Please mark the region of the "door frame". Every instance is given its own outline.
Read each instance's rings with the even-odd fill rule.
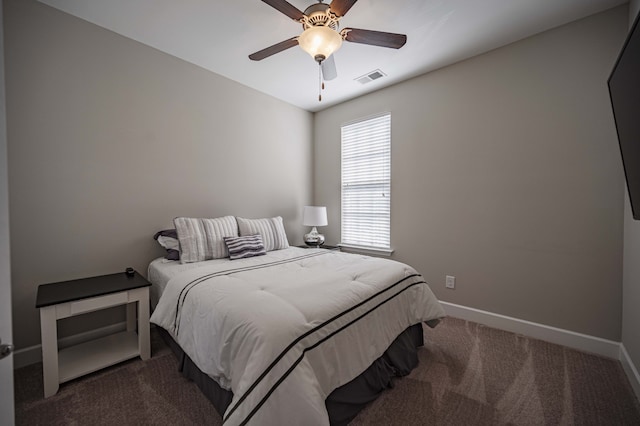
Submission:
[[[0,338],[3,343],[12,343],[12,311],[10,259],[9,226],[8,164],[5,91],[4,73],[3,2],[0,0]],[[13,354],[0,360],[0,418],[3,424],[13,426],[15,422],[13,367]]]

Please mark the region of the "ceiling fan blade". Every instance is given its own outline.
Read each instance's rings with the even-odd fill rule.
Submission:
[[[343,17],[356,2],[358,0],[333,0],[330,5],[330,10],[334,13],[339,17]]]
[[[292,38],[278,43],[254,53],[249,56],[250,60],[259,61],[280,52],[292,47],[298,45],[298,40],[297,36]]]
[[[346,28],[341,31],[341,33],[346,33],[345,40],[352,42],[378,46],[399,49],[406,43],[407,35],[369,30],[350,28]]]
[[[333,80],[337,77],[337,73],[334,56],[333,54],[330,56],[321,63],[322,73],[323,79],[327,81]]]
[[[264,2],[294,20],[298,21],[304,17],[304,13],[291,4],[285,0],[261,0]]]

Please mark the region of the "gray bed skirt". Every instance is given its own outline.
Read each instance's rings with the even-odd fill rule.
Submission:
[[[398,336],[381,357],[376,360],[367,370],[350,382],[334,390],[327,398],[325,402],[331,425],[346,425],[369,403],[376,399],[385,389],[392,387],[392,378],[406,375],[418,365],[417,349],[424,344],[422,324],[418,323],[408,328]],[[222,416],[231,402],[233,396],[232,392],[222,388],[212,379],[198,368],[164,329],[158,327],[164,340],[168,343],[180,361],[180,370],[185,377],[195,382],[204,394],[213,404],[218,412]]]

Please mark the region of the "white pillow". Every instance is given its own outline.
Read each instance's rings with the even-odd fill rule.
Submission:
[[[263,243],[266,251],[270,251],[288,248],[289,244],[284,227],[282,217],[278,216],[273,218],[251,219],[236,217],[237,220],[240,236],[248,236],[258,234],[262,236]]]
[[[228,257],[228,252],[227,247],[224,241],[224,237],[238,236],[238,225],[234,216],[226,216],[212,219],[206,218],[192,218],[178,217],[174,219],[174,223],[180,244],[180,259],[181,263],[189,263],[201,261]]]
[[[159,236],[157,240],[160,245],[164,248],[168,250],[174,250],[179,251],[179,241],[176,239],[171,237],[163,236]]]
[[[179,243],[177,233],[175,229],[167,229],[158,232],[154,235],[154,239],[165,249],[167,253],[165,257],[168,260],[180,260]]]

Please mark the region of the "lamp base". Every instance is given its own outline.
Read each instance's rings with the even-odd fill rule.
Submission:
[[[325,243],[325,238],[323,234],[318,233],[316,228],[314,226],[310,233],[308,233],[304,235],[303,239],[306,245],[316,247],[321,245]]]

